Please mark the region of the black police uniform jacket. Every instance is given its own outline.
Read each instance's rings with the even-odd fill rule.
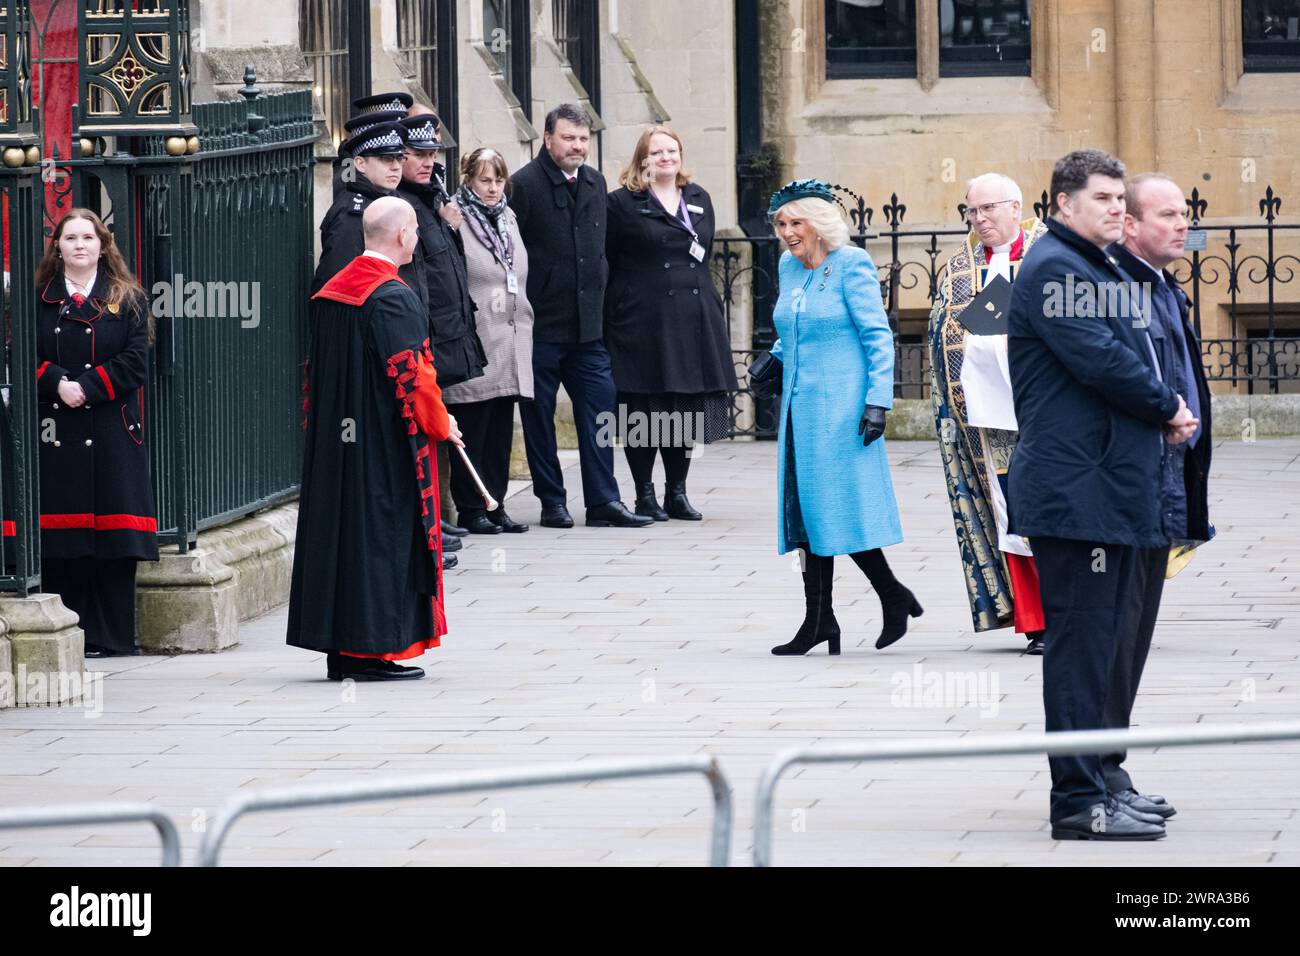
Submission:
[[[362,221],[365,210],[377,198],[397,195],[396,191],[382,189],[360,174],[354,174],[354,178],[344,182],[333,203],[320,223],[321,255],[309,289],[313,297],[331,278],[365,251]],[[399,269],[399,276],[414,290],[422,290],[425,284],[421,261],[415,260]]]
[[[1150,346],[1132,281],[1111,255],[1055,220],[1047,220],[1047,232],[1026,254],[1012,289],[1007,350],[1020,439],[1010,462],[1007,500],[1010,531],[1031,538],[1045,536],[1147,548],[1169,546],[1162,520],[1162,465],[1166,447],[1162,425],[1178,411],[1178,395],[1160,379]],[[1203,497],[1198,509],[1189,501],[1189,530],[1194,538],[1207,522]]]
[[[584,164],[576,171],[577,187],[568,187],[566,177],[543,146],[536,158],[519,169],[511,178],[509,204],[514,212],[530,260],[526,292],[534,311],[534,341],[558,344],[574,344],[599,340],[603,333],[603,302],[608,273],[606,254],[606,182],[595,168]]]
[[[442,190],[431,184],[420,184],[404,180],[397,194],[412,204],[417,214],[419,241],[413,260],[419,278],[407,279],[420,295],[428,314],[431,345],[440,386],[446,387],[481,376],[487,363],[485,351],[478,335],[474,315],[476,307],[469,294],[467,271],[459,234],[437,213],[443,198]]]
[[[404,659],[437,645],[446,628],[442,599],[437,467],[432,443],[447,438],[448,422],[428,349],[427,324],[415,293],[399,280],[393,263],[363,255],[339,272],[311,302],[316,333],[310,351],[307,426],[288,619],[287,644],[322,651],[339,651]]]
[[[704,189],[692,183],[681,189],[696,238],[674,211],[666,211],[650,191],[634,192],[622,187],[608,194],[607,255],[610,273],[605,298],[604,341],[611,358],[613,375],[619,391],[638,393],[701,393],[733,390],[738,387],[720,299],[707,266],[716,223],[711,200]],[[705,251],[700,261],[690,254],[693,240]]]
[[[145,294],[117,305],[107,303],[109,280],[101,270],[88,297],[78,305],[69,294],[61,271],[38,290],[37,379],[40,438],[40,487],[42,554],[44,558],[158,559],[156,512],[145,433],[144,392],[150,362]],[[87,401],[72,409],[58,395],[58,384],[63,377],[82,386]]]

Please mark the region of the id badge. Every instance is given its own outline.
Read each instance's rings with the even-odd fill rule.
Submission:
[[[511,294],[518,294],[518,280],[516,274],[512,271],[508,271],[506,277],[506,284],[507,292]]]
[[[705,255],[705,248],[697,242],[693,240],[690,246],[689,253],[697,262],[702,262]]]

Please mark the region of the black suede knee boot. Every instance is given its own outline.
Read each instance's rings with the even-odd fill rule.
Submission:
[[[793,639],[786,644],[771,648],[774,655],[802,655],[823,642],[828,642],[830,655],[840,655],[840,629],[832,608],[832,584],[834,569],[834,556],[820,556],[807,553],[803,574],[806,609],[805,619]]]
[[[878,548],[851,554],[851,558],[868,579],[881,601],[882,607],[883,627],[875,645],[876,649],[882,649],[902,638],[906,634],[908,617],[918,617],[923,613],[923,609],[910,590],[897,581],[888,565],[882,550]]]

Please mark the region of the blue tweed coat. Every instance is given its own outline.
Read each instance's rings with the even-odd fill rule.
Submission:
[[[817,270],[808,270],[787,251],[781,258],[779,268],[780,291],[773,318],[779,338],[772,351],[783,363],[783,389],[778,441],[778,551],[785,554],[807,541],[813,554],[828,556],[899,544],[902,532],[882,437],[864,448],[857,430],[865,403],[892,408],[895,345],[882,302],[878,277],[869,253],[849,243],[831,253]]]

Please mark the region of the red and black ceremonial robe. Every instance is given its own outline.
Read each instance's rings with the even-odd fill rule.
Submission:
[[[391,261],[360,255],[325,284],[312,300],[313,338],[308,359],[307,429],[287,638],[291,646],[396,660],[419,656],[447,631],[442,592],[437,470],[432,445],[448,436],[449,424],[429,351],[426,315],[413,291],[400,280]]]

